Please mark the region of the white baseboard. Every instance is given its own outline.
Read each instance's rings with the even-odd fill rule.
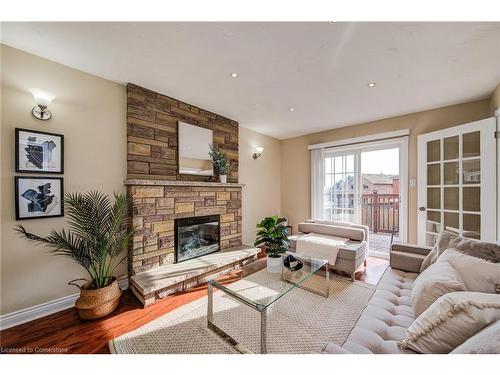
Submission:
[[[2,330],[28,322],[60,311],[74,307],[74,305],[79,296],[79,292],[68,296],[34,306],[30,307],[3,315],[0,316],[0,330]],[[127,289],[129,282],[128,278],[123,278],[118,281],[119,287],[123,290]]]

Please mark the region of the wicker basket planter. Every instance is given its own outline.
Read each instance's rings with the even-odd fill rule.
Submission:
[[[80,290],[80,295],[75,304],[79,317],[84,320],[92,320],[101,318],[110,314],[118,307],[122,292],[118,285],[117,279],[113,278],[112,282],[108,286],[97,289],[88,289],[91,283],[88,282],[81,286],[73,282],[80,280],[85,280],[83,279],[78,279],[70,282],[67,284],[77,286]]]

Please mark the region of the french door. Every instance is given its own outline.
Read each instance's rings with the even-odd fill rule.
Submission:
[[[492,242],[496,242],[496,162],[495,117],[418,136],[418,243],[425,245],[433,245],[440,230],[443,229],[454,232],[464,237]]]
[[[357,223],[359,218],[360,198],[360,151],[350,152],[340,152],[326,151],[324,159],[324,219],[332,221],[347,222]]]

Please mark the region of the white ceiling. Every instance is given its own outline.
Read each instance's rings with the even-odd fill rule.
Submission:
[[[299,135],[487,97],[491,94],[500,79],[500,23],[154,23],[107,23],[3,23],[1,36],[3,43],[98,76],[122,83],[131,82],[232,118],[243,126],[281,139]],[[371,80],[378,82],[373,89],[366,86]],[[238,72],[239,78],[231,78],[230,72]]]

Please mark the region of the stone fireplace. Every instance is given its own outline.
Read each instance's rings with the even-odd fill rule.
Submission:
[[[134,200],[133,222],[137,229],[129,256],[129,270],[131,290],[145,306],[165,297],[172,293],[187,289],[200,283],[206,282],[209,277],[227,272],[255,259],[259,250],[242,246],[241,206],[243,185],[235,183],[224,184],[213,182],[142,180],[127,180],[128,194]],[[189,252],[197,248],[204,253],[190,259],[178,258],[179,243],[190,243]],[[197,241],[205,244],[205,248],[196,245],[196,240],[189,240],[198,235],[206,241]],[[196,270],[193,274],[188,267],[191,263]],[[193,227],[202,224],[202,229]],[[205,262],[208,257],[211,262]]]
[[[138,229],[134,238],[132,252],[129,256],[129,270],[132,275],[170,264],[176,263],[176,237],[175,224],[178,219],[205,217],[215,215],[219,216],[219,237],[220,249],[225,249],[236,246],[241,245],[241,205],[242,185],[234,184],[206,183],[171,181],[128,180],[128,193],[134,201],[133,222]]]
[[[238,183],[239,154],[238,150],[239,134],[237,122],[214,113],[129,83],[127,87],[127,118],[128,170],[126,183],[128,196],[132,198],[134,205],[132,214],[133,222],[137,229],[129,254],[128,264],[130,279],[130,288],[145,306],[174,292],[186,289],[203,282],[213,275],[226,272],[254,259],[259,250],[242,246],[242,185]],[[212,130],[213,141],[232,163],[227,183],[220,183],[213,177],[187,175],[179,174],[178,161],[178,121]]]
[[[208,215],[210,216],[195,217],[176,219],[174,227],[175,243],[175,263],[177,263],[219,251],[220,249],[220,215]]]

